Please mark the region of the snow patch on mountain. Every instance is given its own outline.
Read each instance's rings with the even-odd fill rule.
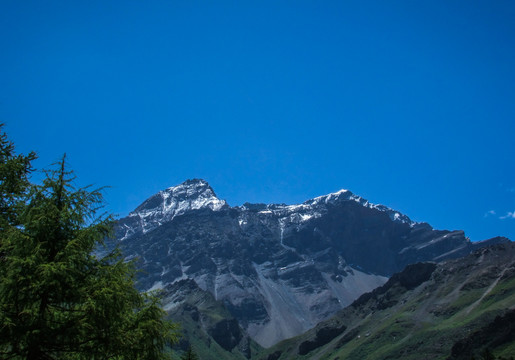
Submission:
[[[286,222],[296,224],[301,224],[320,217],[327,209],[328,204],[336,204],[345,201],[353,201],[365,207],[387,213],[391,220],[407,224],[412,227],[420,223],[413,221],[407,216],[395,210],[383,205],[374,204],[363,198],[354,194],[350,190],[342,189],[336,192],[321,196],[308,200],[301,204],[288,205],[284,204],[245,204],[237,208],[244,211],[257,211],[259,215],[268,216],[278,216],[282,222]],[[243,218],[239,225],[247,224]]]
[[[214,211],[218,211],[227,205],[226,201],[218,199],[213,190],[205,180],[198,179],[188,180],[181,184],[161,191],[148,199],[127,216],[139,224],[137,228],[140,232],[145,233],[171,220],[177,216],[193,210],[208,209]],[[124,225],[127,229],[123,240],[135,234],[136,232],[133,226]]]
[[[337,192],[322,196],[317,197],[313,199],[307,201],[303,204],[315,205],[324,204],[333,204],[342,201],[354,201],[365,207],[375,209],[384,212],[388,214],[391,220],[408,224],[412,227],[419,223],[413,221],[407,216],[395,210],[383,205],[374,204],[363,198],[359,196],[354,194],[350,190],[342,189]]]
[[[226,201],[218,198],[213,190],[205,180],[199,179],[191,179],[181,184],[162,190],[145,201],[125,218],[119,229],[124,234],[119,238],[122,241],[137,234],[146,233],[178,216],[194,210],[208,209],[212,211],[218,211],[229,206]],[[375,209],[387,213],[391,220],[408,224],[412,227],[418,224],[405,215],[386,206],[373,204],[348,190],[344,189],[308,200],[301,204],[288,205],[284,204],[245,204],[235,209],[242,210],[239,224],[242,228],[247,225],[246,212],[256,212],[265,217],[272,217],[276,216],[285,224],[293,224],[300,225],[321,217],[327,210],[327,205],[339,203],[343,201],[354,201],[365,207]]]

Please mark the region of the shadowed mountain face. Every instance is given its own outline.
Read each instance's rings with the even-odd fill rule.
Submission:
[[[406,265],[420,261],[437,260],[465,255],[475,248],[491,243],[508,241],[504,238],[492,239],[485,243],[472,243],[465,238],[463,231],[438,231],[423,223],[414,223],[408,217],[382,205],[375,205],[345,190],[310,200],[298,205],[282,205],[246,204],[240,207],[231,207],[224,201],[217,198],[212,188],[204,180],[189,180],[181,185],[164,190],[148,199],[132,213],[118,222],[115,234],[128,258],[138,257],[143,272],[138,285],[144,290],[162,288],[181,279],[192,279],[201,289],[209,292],[218,300],[222,301],[243,329],[261,345],[268,347],[283,339],[300,334],[349,304],[362,294],[382,285],[395,272],[402,270]]]

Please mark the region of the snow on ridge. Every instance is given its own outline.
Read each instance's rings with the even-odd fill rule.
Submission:
[[[374,204],[363,198],[359,196],[354,194],[348,190],[343,189],[339,191],[315,198],[307,201],[303,204],[318,204],[323,203],[327,204],[336,201],[354,201],[365,207],[378,210],[387,213],[392,221],[396,221],[408,224],[412,227],[419,223],[413,221],[407,216],[399,212],[384,205]]]
[[[261,206],[257,213],[264,215],[275,215],[284,218],[288,218],[291,223],[302,223],[321,216],[321,206],[328,204],[333,204],[342,201],[353,201],[365,207],[387,213],[392,221],[408,224],[412,227],[420,223],[413,221],[407,216],[398,211],[381,204],[374,204],[346,189],[341,189],[339,191],[310,199],[300,204],[289,205],[283,204],[255,204]],[[246,211],[252,210],[249,205],[245,204],[237,208]]]
[[[371,203],[367,200],[365,200],[365,202],[364,206],[378,210],[387,213],[392,221],[395,221],[408,224],[409,224],[411,228],[420,223],[411,220],[409,217],[395,210],[384,205],[379,205]]]
[[[342,189],[338,191],[337,192],[313,198],[314,199],[307,200],[304,204],[310,203],[314,204],[325,203],[329,203],[329,202],[341,199],[342,195],[345,195],[344,199],[347,199],[354,195],[350,191],[345,189]]]
[[[412,227],[419,223],[413,221],[407,216],[399,212],[384,205],[374,204],[359,196],[354,194],[350,190],[342,189],[336,192],[314,198],[306,201],[302,204],[284,206],[283,209],[291,211],[298,211],[307,212],[305,211],[319,205],[333,203],[340,201],[354,201],[365,207],[375,209],[387,213],[391,220],[408,224]],[[305,213],[300,216],[306,221],[310,218]]]
[[[161,191],[148,199],[132,212],[128,217],[136,217],[141,231],[145,233],[170,220],[177,216],[193,210],[208,209],[217,212],[229,204],[224,200],[220,200],[207,182],[201,179],[192,179]],[[408,224],[412,227],[418,224],[405,215],[386,206],[373,204],[348,190],[342,189],[336,192],[314,198],[306,201],[301,204],[288,205],[284,204],[261,204],[258,213],[266,216],[275,215],[291,223],[301,224],[322,216],[326,204],[332,204],[343,201],[354,201],[363,206],[387,213],[392,221],[400,222]],[[245,204],[237,208],[246,211],[251,209]],[[241,219],[240,226],[246,225],[246,219]],[[124,238],[133,235],[128,232]]]
[[[214,211],[218,211],[227,205],[226,201],[218,199],[213,190],[205,180],[194,179],[188,180],[181,184],[161,191],[149,198],[134,211],[129,214],[129,217],[138,217],[144,234],[165,222],[172,220],[175,216],[180,215],[192,210],[197,210],[206,208]]]
[[[194,210],[204,208],[209,208],[214,211],[220,210],[223,206],[227,205],[226,201],[218,199],[215,193],[205,180],[189,180],[177,186],[171,187],[158,193],[153,197],[160,197],[161,200],[158,205],[145,211],[147,212],[160,211],[163,213],[177,213],[190,210]]]

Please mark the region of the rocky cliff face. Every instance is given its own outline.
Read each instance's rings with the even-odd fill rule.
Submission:
[[[180,323],[182,336],[175,350],[186,351],[191,345],[195,348],[195,352],[203,359],[223,359],[227,358],[236,359],[247,359],[254,355],[259,346],[253,342],[235,319],[221,302],[215,300],[212,294],[199,288],[193,279],[184,279],[165,286],[163,293],[164,308],[175,322]]]
[[[120,220],[116,229],[116,236],[128,258],[138,257],[143,272],[139,284],[143,290],[161,288],[183,279],[192,279],[199,287],[225,303],[226,307],[253,339],[265,347],[270,346],[283,339],[302,333],[349,304],[362,294],[383,284],[389,276],[411,263],[461,256],[484,244],[473,244],[465,238],[463,231],[434,231],[428,224],[412,222],[408,217],[382,205],[375,205],[345,190],[310,200],[298,205],[285,205],[245,204],[239,207],[231,207],[224,201],[217,198],[212,188],[204,180],[189,180],[182,184],[162,191],[148,199],[127,217]],[[507,240],[500,238],[489,242],[502,242]]]

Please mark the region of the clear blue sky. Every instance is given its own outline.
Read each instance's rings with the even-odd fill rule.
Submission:
[[[5,1],[0,1],[0,119],[20,152],[37,151],[36,168],[46,167],[66,153],[80,183],[112,186],[105,192],[109,210],[124,217],[151,194],[190,178],[205,178],[219,195],[233,206],[248,202],[296,203],[345,188],[374,202],[388,205],[419,221],[426,221],[439,229],[464,229],[473,241],[501,235],[515,239],[515,1],[501,1],[181,1]]]

